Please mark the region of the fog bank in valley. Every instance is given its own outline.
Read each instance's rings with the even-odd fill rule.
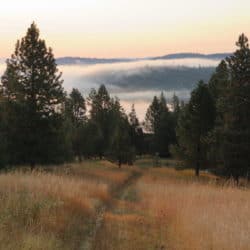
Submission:
[[[146,109],[154,95],[159,95],[162,90],[169,101],[174,93],[186,101],[189,97],[191,89],[196,85],[199,80],[209,81],[208,80],[219,62],[218,60],[214,60],[194,58],[187,58],[183,59],[161,60],[147,60],[116,63],[94,64],[87,64],[59,65],[59,69],[63,72],[64,87],[68,92],[73,88],[78,88],[86,98],[91,88],[98,88],[100,84],[105,84],[112,96],[117,96],[121,101],[126,111],[130,111],[130,106],[134,103],[140,120],[143,120]],[[0,74],[2,75],[6,66],[3,61],[0,61]]]

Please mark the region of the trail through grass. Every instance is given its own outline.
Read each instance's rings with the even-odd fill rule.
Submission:
[[[106,161],[85,161],[80,164],[70,164],[58,167],[52,166],[45,169],[33,172],[25,170],[0,174],[0,249],[15,250],[118,250],[229,250],[249,250],[250,242],[250,199],[250,190],[247,186],[238,188],[228,183],[223,184],[217,177],[202,171],[200,178],[196,178],[190,170],[176,170],[171,164],[178,168],[179,162],[164,160],[161,168],[152,168],[152,159],[141,159],[132,167],[124,167],[120,169],[115,165]]]
[[[99,241],[99,236],[103,229],[103,225],[106,212],[107,213],[113,209],[116,205],[117,201],[121,195],[122,196],[129,186],[140,176],[140,172],[132,169],[132,170],[128,169],[127,171],[129,172],[128,178],[124,180],[124,182],[112,189],[111,190],[111,199],[105,202],[98,208],[98,212],[96,214],[96,218],[94,222],[94,226],[92,230],[86,238],[81,247],[82,250],[89,250],[94,249],[97,241]]]
[[[135,209],[135,204],[139,198],[135,187],[137,182],[142,175],[142,170],[137,169],[133,171],[131,176],[118,191],[114,195],[115,198],[108,208],[104,211],[103,216],[102,224],[97,233],[94,241],[93,242],[93,250],[101,249],[105,250],[108,249],[112,250],[113,249],[127,249],[128,243],[131,250],[134,249],[129,241],[132,235],[128,235],[130,229],[127,224],[128,223],[132,225],[136,221],[140,223],[140,219],[144,218],[140,214],[140,212]],[[136,249],[141,249],[137,243],[136,245]],[[136,230],[140,229],[137,224]],[[143,240],[142,236],[141,238],[137,240]],[[130,232],[133,233],[133,230]]]
[[[72,250],[80,248],[88,235],[95,229],[95,219],[100,207],[104,204],[108,203],[112,197],[111,190],[115,189],[124,183],[130,175],[130,171],[125,169],[120,171],[114,164],[106,162],[84,162],[81,164],[71,164],[63,166],[54,166],[33,172],[27,170],[23,170],[0,174],[0,249],[21,250],[31,249],[32,250]]]
[[[229,184],[222,186],[222,182],[218,182],[218,178],[206,172],[202,172],[200,178],[195,178],[192,171],[188,170],[178,171],[170,167],[157,168],[147,167],[147,160],[141,164],[140,177],[130,183],[124,187],[111,208],[106,210],[103,215],[102,225],[96,236],[92,250],[165,250],[169,249],[174,250],[219,250],[223,249],[232,250],[248,250],[250,243],[250,226],[249,222],[250,212],[249,189],[238,188]]]

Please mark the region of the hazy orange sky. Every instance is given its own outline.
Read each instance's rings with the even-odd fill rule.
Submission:
[[[1,3],[0,10],[0,57],[9,57],[13,51],[16,40],[24,35],[28,26],[35,20],[40,29],[41,35],[53,49],[56,56],[107,57],[137,57],[154,56],[178,52],[198,52],[202,53],[225,52],[233,51],[235,42],[239,34],[243,32],[250,36],[250,0],[170,0],[63,0],[9,0]]]

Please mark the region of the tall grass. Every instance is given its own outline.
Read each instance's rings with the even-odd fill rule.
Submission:
[[[218,186],[213,183],[202,183],[194,181],[189,183],[183,178],[183,174],[170,169],[169,170],[163,169],[158,176],[154,169],[140,180],[137,187],[141,198],[140,205],[142,209],[147,210],[149,216],[152,217],[157,230],[161,235],[160,244],[168,249],[183,249],[202,250],[210,249],[245,250],[249,249],[250,243],[250,225],[249,221],[250,215],[250,189],[239,189],[235,187],[226,187]]]
[[[90,169],[78,164],[70,166],[50,169],[50,173],[46,172],[13,172],[0,175],[0,249],[30,249],[34,250],[39,249],[53,250],[60,249],[78,249],[84,241],[84,238],[93,227],[97,209],[102,203],[107,202],[110,198],[110,190],[124,181],[130,173],[126,172],[116,172],[112,173],[113,169],[103,169],[100,173],[98,169]]]
[[[105,214],[103,226],[97,237],[94,250],[122,250],[126,249],[133,250],[219,250],[245,250],[249,249],[250,243],[250,225],[249,221],[250,215],[250,190],[227,185],[228,186],[222,186],[215,176],[203,172],[198,180],[194,175],[192,170],[177,171],[172,168],[149,168],[142,171],[143,175],[138,181],[131,186],[126,188],[123,194],[117,202],[115,208]]]
[[[86,162],[80,164],[73,164],[56,168],[49,168],[45,171],[29,172],[13,172],[0,175],[0,249],[35,250],[80,249],[86,237],[94,229],[98,208],[105,203],[113,204],[104,214],[103,223],[97,233],[93,248],[97,250],[151,250],[164,250],[168,249],[177,250],[248,250],[250,245],[250,198],[250,188],[238,188],[230,185],[224,186],[212,174],[202,173],[199,179],[193,177],[193,171],[186,170],[178,171],[172,168],[147,168],[139,170],[142,177],[135,182],[126,182],[133,171],[131,167],[119,170],[113,164],[103,161]],[[113,192],[115,188],[119,189],[118,195]]]

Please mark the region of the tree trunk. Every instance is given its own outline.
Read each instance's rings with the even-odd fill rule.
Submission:
[[[195,174],[198,178],[199,177],[200,167],[200,143],[198,143],[197,146],[197,158],[195,170]]]
[[[122,164],[121,160],[120,158],[118,161],[118,165],[120,169]]]
[[[247,175],[247,181],[250,182],[250,172],[248,170]]]
[[[102,153],[99,153],[99,159],[102,160]]]
[[[33,171],[35,167],[35,162],[33,160],[30,164],[31,170]]]
[[[195,170],[195,174],[198,178],[199,176],[200,166],[199,161],[197,161]]]
[[[82,156],[80,154],[78,157],[79,163],[83,162],[82,161]]]
[[[234,179],[236,183],[237,186],[239,186],[239,175],[236,174],[234,177]]]

